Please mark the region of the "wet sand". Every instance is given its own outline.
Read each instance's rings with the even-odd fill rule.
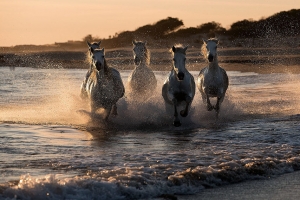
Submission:
[[[206,189],[198,195],[194,195],[182,196],[178,195],[177,198],[179,200],[199,200],[197,199],[206,200],[241,200],[241,199],[245,200],[249,199],[250,200],[264,200],[268,199],[279,200],[287,199],[292,200],[296,200],[300,199],[300,171],[290,173],[281,175],[277,177],[270,178],[261,180],[257,180],[247,181],[235,184],[228,185],[210,189]],[[175,195],[173,199],[176,199]]]

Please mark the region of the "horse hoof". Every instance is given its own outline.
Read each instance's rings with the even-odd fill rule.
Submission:
[[[215,108],[212,106],[207,106],[207,110],[210,111],[211,111]]]
[[[114,112],[110,114],[114,117],[117,117],[118,115],[118,113],[116,112]]]
[[[188,112],[186,112],[183,110],[179,112],[181,113],[180,114],[182,117],[186,117],[188,114]]]
[[[176,128],[177,127],[181,126],[181,122],[179,121],[174,121],[173,124]]]

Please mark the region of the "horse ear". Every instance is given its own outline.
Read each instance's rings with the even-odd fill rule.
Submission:
[[[100,48],[100,46],[101,42],[100,40],[97,44]]]
[[[91,47],[93,45],[87,41],[86,41],[88,46]]]
[[[172,48],[172,50],[175,54],[176,49],[174,45]]]
[[[208,41],[209,40],[202,39],[204,44],[206,44]]]
[[[187,48],[188,50],[189,45],[188,45],[184,48],[184,52],[186,52]]]
[[[101,50],[103,53],[104,55],[105,50],[103,47]]]
[[[134,39],[132,42],[133,45],[136,45],[137,43]]]

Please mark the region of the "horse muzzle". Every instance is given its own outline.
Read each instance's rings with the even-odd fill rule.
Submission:
[[[95,65],[97,70],[100,71],[102,67],[102,63],[100,62],[96,62]]]
[[[178,80],[181,80],[181,82],[184,78],[184,73],[183,72],[179,72],[177,75]]]
[[[215,57],[211,54],[208,55],[208,60],[209,62],[213,62],[214,58]]]
[[[141,61],[140,58],[136,57],[134,59],[134,63],[137,65],[139,65]]]

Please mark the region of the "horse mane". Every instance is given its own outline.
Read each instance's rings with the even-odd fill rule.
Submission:
[[[85,62],[90,65],[91,65],[92,61],[90,53],[90,50],[88,50],[85,54]]]
[[[144,55],[146,60],[146,62],[149,66],[150,62],[150,52],[145,44],[144,48],[145,47]]]
[[[146,64],[148,64],[149,66],[150,62],[150,52],[147,47],[146,45],[147,44],[141,41],[135,41],[136,45],[135,46],[138,44],[145,44],[143,45],[144,49],[144,55],[142,56],[144,56],[146,60]]]
[[[176,52],[182,53],[182,54],[186,55],[186,51],[184,46],[181,44],[175,44],[174,47],[176,48]],[[172,49],[173,47],[168,51],[172,52],[173,57],[174,55],[174,53]]]
[[[207,58],[207,53],[206,44],[204,41],[201,47],[201,54],[205,57],[203,58]],[[212,41],[218,44],[218,39],[216,38],[211,38],[206,41]]]

